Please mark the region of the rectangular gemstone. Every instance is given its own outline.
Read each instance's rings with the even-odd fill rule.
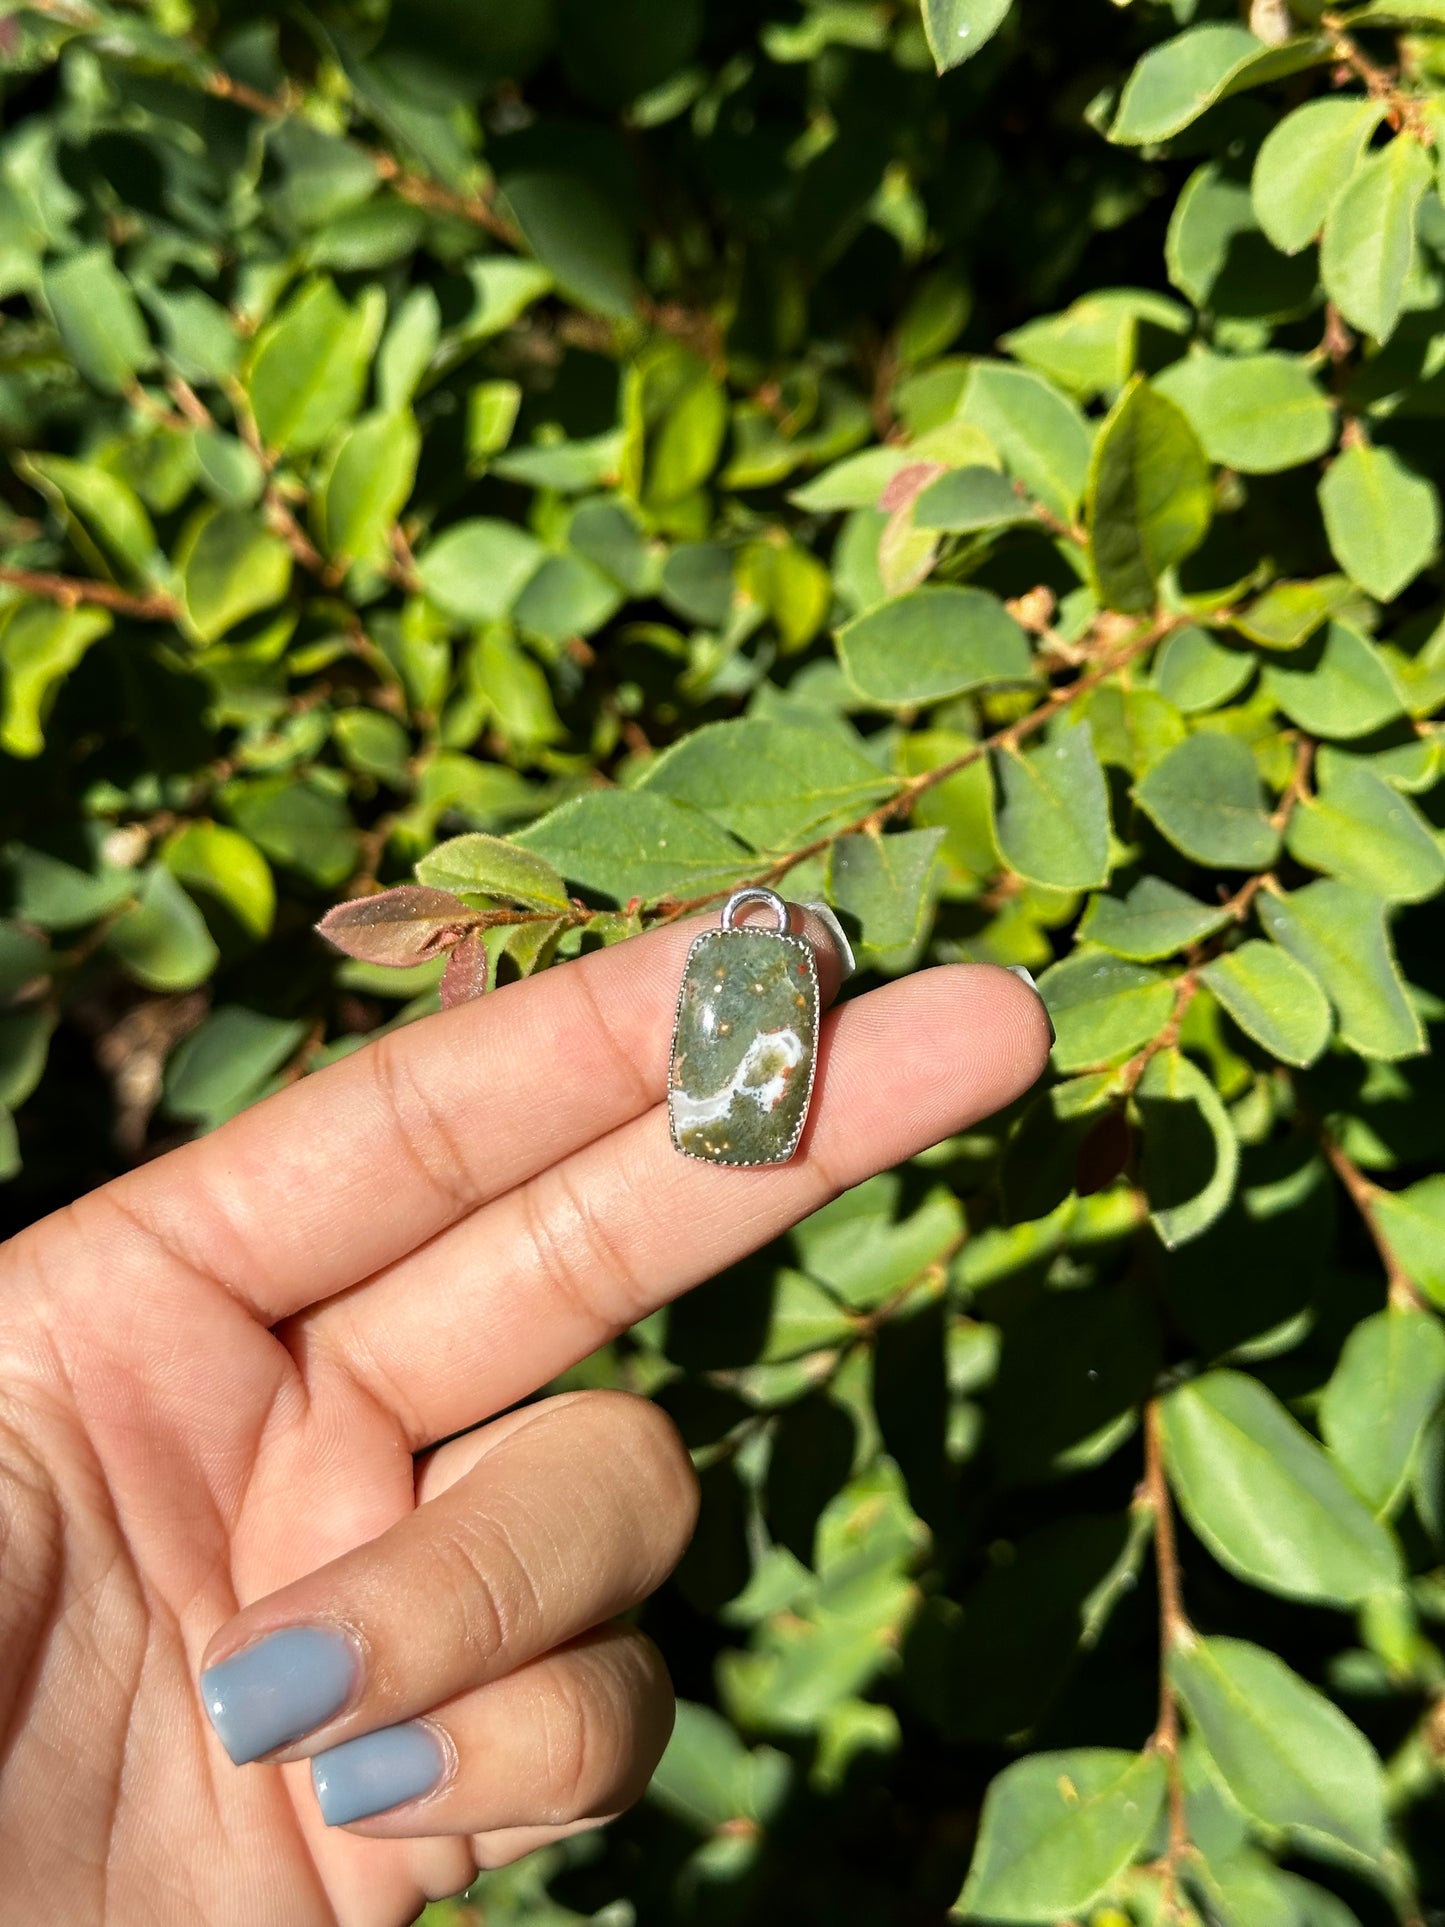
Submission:
[[[794,1155],[806,1117],[815,1071],[819,1014],[819,988],[814,953],[805,939],[744,927],[706,931],[690,947],[679,997],[671,1061],[669,1108],[673,1144],[682,1153],[718,1164],[740,1166],[782,1163]]]

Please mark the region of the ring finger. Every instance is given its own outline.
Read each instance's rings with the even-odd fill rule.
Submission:
[[[420,1720],[367,1733],[314,1756],[310,1765],[314,1790],[326,1823],[383,1838],[496,1833],[520,1828],[557,1828],[618,1813],[639,1798],[668,1741],[673,1720],[673,1696],[665,1665],[651,1641],[631,1627],[614,1625],[596,1631],[478,1690],[458,1697]]]

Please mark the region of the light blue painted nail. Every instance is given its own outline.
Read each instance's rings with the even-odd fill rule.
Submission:
[[[318,1753],[312,1760],[312,1783],[326,1824],[335,1827],[374,1815],[429,1792],[439,1781],[447,1763],[441,1742],[430,1728],[419,1722],[409,1722],[377,1730]]]
[[[244,1764],[304,1736],[340,1711],[352,1695],[359,1676],[359,1659],[352,1641],[329,1627],[301,1626],[278,1631],[200,1674],[200,1691],[213,1727],[234,1764]]]

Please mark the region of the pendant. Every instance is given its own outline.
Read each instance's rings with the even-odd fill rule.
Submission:
[[[676,1012],[669,1083],[669,1114],[673,1146],[682,1154],[722,1166],[756,1166],[784,1163],[794,1155],[804,1128],[816,1069],[820,998],[816,959],[809,940],[788,933],[789,906],[771,890],[751,888],[736,891],[723,908],[720,928],[699,934],[688,951]],[[738,927],[737,912],[756,902],[769,906],[778,928]]]

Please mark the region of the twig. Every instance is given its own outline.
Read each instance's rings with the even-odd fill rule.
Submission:
[[[1348,75],[1360,81],[1371,96],[1383,103],[1389,123],[1397,131],[1406,127],[1426,145],[1433,145],[1434,133],[1422,103],[1402,91],[1396,83],[1396,76],[1367,57],[1353,36],[1346,31],[1343,16],[1328,11],[1321,16],[1319,26],[1328,37],[1337,60]]]
[[[162,591],[154,591],[146,595],[136,595],[112,584],[47,572],[0,566],[0,582],[19,589],[25,593],[70,607],[84,603],[101,606],[138,619],[173,622],[179,619],[181,611],[177,599]]]
[[[385,151],[367,148],[366,152],[376,169],[378,178],[386,182],[401,199],[429,211],[453,215],[485,230],[511,248],[520,249],[524,244],[520,230],[498,213],[487,193],[459,193],[403,167]]]
[[[1180,1728],[1179,1707],[1170,1672],[1170,1658],[1176,1645],[1191,1633],[1183,1605],[1181,1577],[1173,1513],[1164,1464],[1161,1406],[1157,1397],[1147,1402],[1144,1412],[1145,1475],[1143,1496],[1153,1515],[1159,1615],[1159,1702],[1156,1726],[1150,1744],[1164,1761],[1167,1776],[1169,1818],[1167,1844],[1161,1864],[1161,1918],[1184,1919],[1177,1891],[1180,1865],[1191,1850],[1179,1753]]]
[[[1396,1309],[1423,1309],[1424,1302],[1409,1274],[1395,1252],[1380,1222],[1376,1206],[1385,1189],[1369,1180],[1322,1124],[1315,1124],[1315,1130],[1324,1155],[1357,1209],[1373,1241],[1386,1274],[1389,1304]]]

